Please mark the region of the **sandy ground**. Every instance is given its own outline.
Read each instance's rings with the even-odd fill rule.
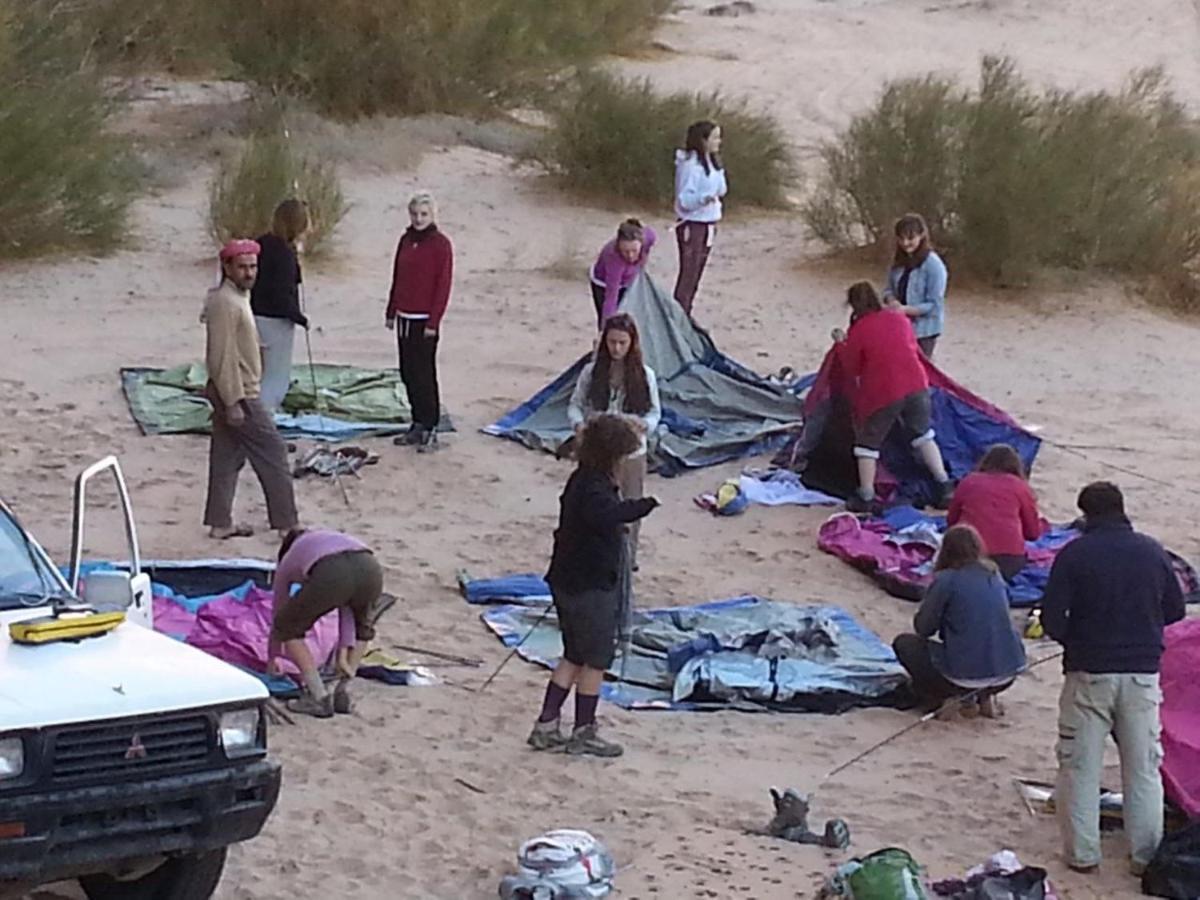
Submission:
[[[531,755],[523,743],[546,673],[516,661],[483,696],[471,692],[485,670],[442,670],[447,683],[422,690],[362,684],[356,717],[274,730],[271,744],[285,767],[286,790],[263,836],[233,851],[219,898],[489,898],[520,841],[549,827],[584,826],[609,843],[624,868],[618,883],[625,898],[789,898],[807,896],[841,857],[743,834],[769,817],[768,786],[812,787],[836,764],[911,721],[906,713],[876,709],[835,717],[601,712],[607,731],[627,745],[626,757],[610,762]],[[557,259],[595,252],[618,216],[574,205],[502,156],[457,145],[400,151],[381,145],[389,164],[346,173],[353,208],[342,228],[338,260],[307,275],[317,360],[383,366],[394,360],[381,315],[394,242],[405,223],[404,198],[418,185],[434,188],[458,252],[456,288],[441,347],[444,393],[461,429],[438,455],[418,457],[380,441],[381,464],[350,483],[351,509],[330,484],[297,483],[303,519],[357,533],[377,547],[401,603],[385,622],[383,639],[500,661],[503,651],[453,589],[457,568],[483,575],[543,568],[566,465],[476,432],[570,363],[590,341],[591,308],[581,271],[571,282],[551,274]],[[66,552],[71,478],[80,464],[109,451],[120,455],[133,491],[146,556],[271,555],[266,537],[214,548],[200,528],[207,441],[139,436],[118,389],[119,365],[173,365],[203,352],[197,311],[214,269],[203,225],[207,171],[199,165],[137,208],[137,247],[109,258],[8,265],[1,272],[0,375],[8,412],[0,420],[0,491],[55,554]],[[973,78],[982,52],[1009,52],[1033,79],[1069,87],[1115,87],[1132,68],[1162,63],[1187,101],[1200,104],[1196,13],[1185,0],[993,2],[760,0],[755,15],[719,20],[685,8],[658,35],[678,52],[615,65],[669,87],[724,88],[776,111],[804,151],[871,101],[883,79],[933,69]],[[1067,519],[1078,486],[1101,475],[1121,481],[1138,524],[1192,558],[1200,558],[1200,519],[1190,447],[1200,440],[1200,407],[1191,388],[1200,358],[1200,326],[1143,308],[1117,285],[1075,278],[1057,287],[1013,297],[953,290],[939,362],[955,377],[1060,443],[1105,446],[1086,455],[1046,446],[1032,479],[1050,518]],[[1020,680],[1001,722],[929,723],[822,787],[813,817],[845,816],[858,853],[903,844],[938,877],[951,877],[1004,846],[1050,869],[1063,897],[1136,897],[1117,838],[1099,875],[1083,879],[1064,870],[1052,821],[1028,817],[1012,787],[1013,776],[1052,777],[1058,673],[1053,663]],[[717,520],[694,508],[690,498],[738,469],[733,466],[648,485],[665,504],[644,527],[639,602],[661,606],[750,593],[845,605],[890,640],[913,611],[814,547],[822,511],[755,508],[739,519]],[[698,315],[727,352],[762,371],[816,366],[848,278],[880,274],[822,266],[794,216],[729,221],[698,298]],[[247,475],[238,509],[265,529],[262,495]],[[675,260],[668,241],[650,266],[662,284],[673,283]],[[96,555],[119,551],[99,521],[89,540]],[[1127,476],[1105,463],[1135,468],[1156,481]],[[41,898],[79,896],[65,889],[40,893]]]

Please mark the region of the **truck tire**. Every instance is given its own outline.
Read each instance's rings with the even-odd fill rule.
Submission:
[[[227,853],[227,847],[208,852],[169,859],[156,870],[134,881],[122,881],[107,875],[94,875],[80,878],[79,883],[89,900],[209,900],[215,891],[222,875]]]

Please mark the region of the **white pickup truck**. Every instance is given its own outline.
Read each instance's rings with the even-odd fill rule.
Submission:
[[[274,808],[281,785],[280,765],[267,758],[265,704],[269,695],[259,680],[198,650],[155,632],[149,575],[143,574],[128,494],[117,460],[110,456],[85,470],[76,481],[72,551],[68,577],[64,577],[0,498],[0,898],[20,897],[42,885],[75,879],[90,900],[205,900],[213,894],[223,871],[228,846],[257,836]],[[128,573],[104,573],[81,588],[79,579],[87,483],[104,472],[113,475],[121,502],[131,555]],[[124,607],[127,619],[109,633],[74,641],[28,645],[11,640],[9,625],[79,605],[81,593],[94,605],[101,596],[107,608]]]

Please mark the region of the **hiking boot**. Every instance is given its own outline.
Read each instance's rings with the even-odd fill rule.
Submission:
[[[870,500],[865,499],[859,493],[853,493],[845,502],[845,509],[849,512],[859,514],[867,514],[876,515],[880,510],[880,504],[878,500],[874,498]]]
[[[406,432],[393,438],[393,444],[397,446],[413,446],[418,445],[421,441],[425,430],[420,425],[412,424]]]
[[[331,718],[335,713],[333,697],[329,694],[319,699],[306,692],[300,697],[288,701],[287,708],[290,712],[320,718]]]
[[[1004,710],[998,698],[989,695],[982,697],[979,701],[979,713],[983,718],[992,719],[1000,718],[1004,716]]]
[[[948,510],[950,506],[955,490],[955,483],[951,480],[937,484],[935,490],[935,497],[932,504],[935,509],[942,510]]]
[[[622,756],[624,747],[613,742],[605,741],[597,735],[597,726],[593,723],[588,725],[575,728],[566,747],[566,752],[572,755],[591,755],[604,758],[612,758]]]
[[[432,452],[438,449],[438,441],[436,431],[432,430],[427,431],[423,430],[420,438],[416,445],[418,453],[425,453]]]
[[[556,718],[546,722],[537,721],[527,740],[527,744],[535,750],[542,751],[546,750],[555,751],[560,751],[566,747],[568,740],[560,731],[560,719]]]
[[[352,713],[354,708],[354,703],[349,691],[349,686],[350,680],[347,678],[340,678],[332,694],[333,700],[333,709],[336,714],[346,715]]]

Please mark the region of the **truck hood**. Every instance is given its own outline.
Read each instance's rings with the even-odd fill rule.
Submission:
[[[8,624],[51,613],[47,608],[0,612],[0,731],[151,714],[265,699],[269,694],[260,680],[199,650],[129,621],[107,634],[73,643],[60,642],[34,646],[12,643]]]

